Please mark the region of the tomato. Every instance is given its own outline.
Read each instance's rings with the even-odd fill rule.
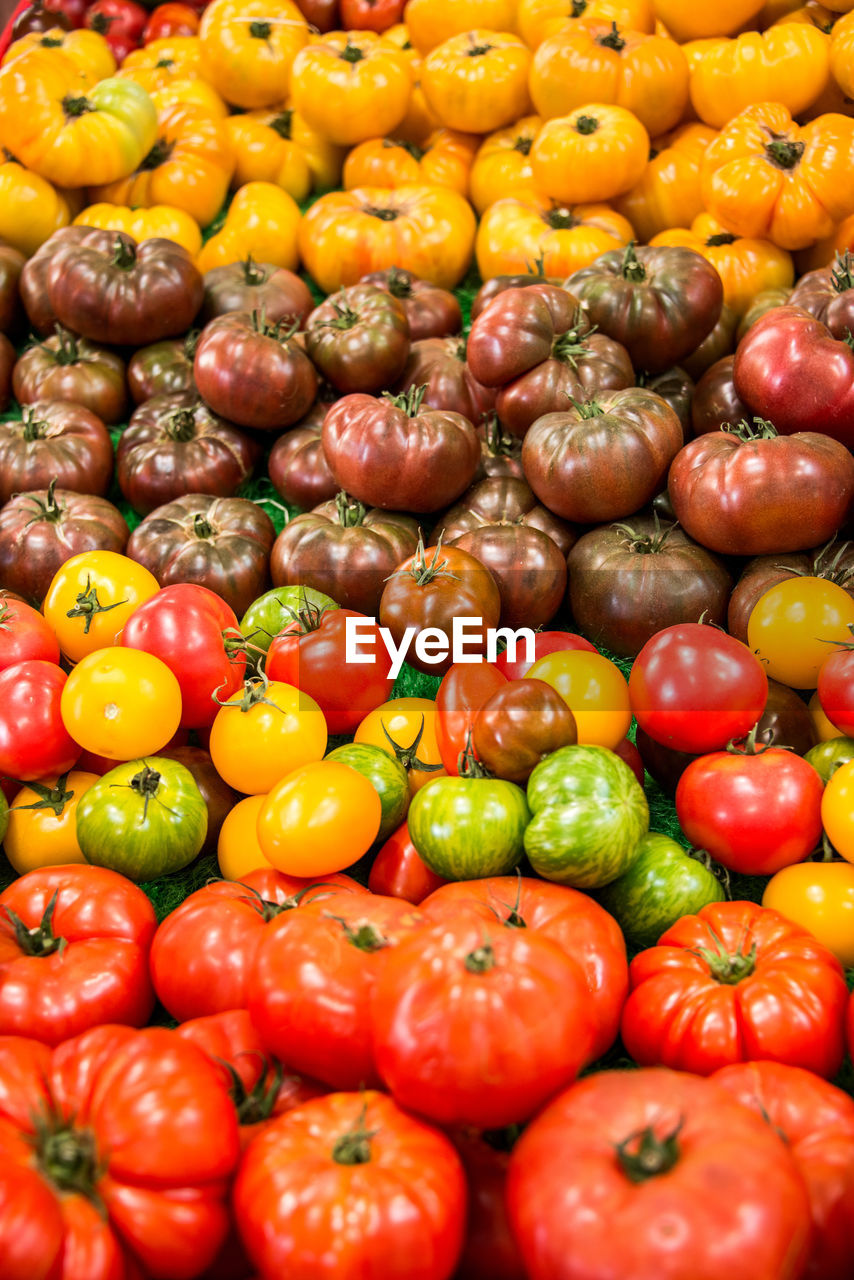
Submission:
[[[783,868],[770,879],[763,892],[762,905],[774,910],[807,930],[836,956],[846,969],[854,965],[854,869],[849,862],[809,862]]]
[[[41,613],[22,601],[8,596],[0,591],[0,671],[19,662],[30,660],[39,660],[58,664],[60,656],[58,643],[55,635]]]
[[[405,818],[409,805],[410,796],[407,773],[402,764],[377,745],[348,743],[334,749],[324,759],[346,764],[368,779],[378,794],[381,804],[381,821],[374,843],[385,842]]]
[[[678,921],[661,936],[658,945],[638,954],[630,965],[631,992],[623,1012],[621,1035],[627,1051],[641,1066],[660,1064],[704,1076],[730,1063],[764,1058],[804,1067],[830,1079],[840,1067],[844,1051],[843,1027],[847,994],[842,967],[836,957],[802,928],[767,908],[739,901],[712,904]],[[684,1018],[685,1007],[691,1008],[693,1017]]]
[[[182,36],[192,36],[198,33],[200,19],[197,11],[189,5],[173,1],[160,4],[150,13],[142,33],[142,42],[145,46],[154,40]]]
[[[427,103],[444,127],[470,133],[488,133],[508,126],[530,111],[528,81],[531,58],[530,52],[518,37],[506,31],[499,32],[476,28],[450,37],[428,53],[421,66],[421,84]],[[489,84],[489,93],[484,93],[484,84]]]
[[[74,663],[95,650],[116,644],[127,620],[136,607],[159,592],[158,580],[147,569],[125,556],[109,551],[93,551],[74,555],[62,565],[52,579],[43,603],[44,616],[56,634],[62,651]]]
[[[271,6],[257,0],[217,0],[206,7],[200,26],[199,38],[206,75],[229,104],[245,108],[262,107],[280,102],[287,96],[292,83],[291,70],[296,55],[307,43],[309,36],[308,28],[297,6],[287,0],[278,0]]]
[[[103,868],[68,865],[29,870],[0,894],[0,1035],[28,1036],[51,1046],[104,1022],[143,1026],[153,1010],[154,996],[148,971],[148,958],[156,923],[153,908],[143,893],[123,877]]]
[[[372,137],[391,135],[404,119],[411,93],[412,81],[403,53],[390,42],[382,40],[375,32],[362,30],[357,33],[337,31],[306,45],[297,55],[293,63],[292,97],[294,107],[311,127],[337,146],[350,147]]]
[[[551,653],[566,650],[584,650],[597,653],[596,647],[588,640],[569,631],[536,631],[534,639],[534,662]],[[505,649],[498,655],[493,665],[509,680],[521,679],[529,671],[533,663],[528,661],[527,656],[521,656],[515,646],[513,650]]]
[[[88,7],[85,26],[104,36],[118,61],[122,60],[129,52],[140,44],[148,18],[147,9],[133,0],[97,0]]]
[[[258,947],[270,923],[278,919],[282,913],[304,907],[316,897],[327,898],[349,892],[364,895],[363,887],[346,875],[325,876],[322,883],[286,876],[269,867],[250,871],[238,882],[213,880],[186,898],[159,926],[151,948],[151,976],[158,997],[171,1015],[179,1020],[247,1007],[252,969]]]
[[[524,677],[543,681],[561,695],[575,718],[578,742],[613,748],[625,737],[632,722],[628,687],[620,669],[602,654],[581,649],[554,651],[541,657],[529,668]]]
[[[235,1215],[246,1247],[261,1275],[312,1275],[318,1280],[349,1275],[379,1275],[385,1280],[443,1280],[452,1275],[462,1248],[466,1216],[467,1188],[462,1165],[448,1137],[401,1110],[385,1095],[371,1091],[334,1094],[308,1103],[278,1118],[254,1141],[242,1162],[234,1190]],[[346,1232],[337,1229],[342,1222],[349,1224]]]
[[[472,747],[477,757],[490,772],[499,778],[524,785],[537,763],[562,746],[574,744],[578,739],[574,715],[561,695],[545,681],[524,679],[509,682],[490,697],[477,713],[472,730]]]
[[[264,666],[267,677],[297,687],[316,701],[325,718],[329,732],[336,735],[353,733],[365,717],[384,702],[391,693],[394,682],[390,675],[391,659],[380,637],[376,621],[351,609],[320,610],[308,605],[270,644]],[[360,621],[359,639],[354,643],[348,640],[353,619]],[[354,650],[353,658],[347,660],[351,644]]]
[[[320,760],[295,768],[273,785],[258,813],[257,834],[260,847],[273,866],[289,875],[302,876],[324,875],[351,866],[363,856],[377,838],[382,820],[382,806],[379,794],[371,782],[354,768],[338,761]]]
[[[683,916],[697,912],[710,903],[723,901],[726,897],[723,886],[702,854],[692,855],[668,835],[649,832],[640,841],[635,859],[627,871],[600,891],[598,900],[617,920],[627,937],[635,946],[646,947],[655,945],[662,934]]]
[[[368,888],[374,894],[399,898],[416,906],[448,881],[431,871],[422,860],[412,841],[407,823],[403,822],[387,839],[374,859],[368,879]]]
[[[825,787],[821,799],[821,820],[827,837],[840,855],[848,862],[854,862],[854,763],[850,762],[840,765],[835,769]]]
[[[505,1206],[506,1173],[510,1152],[517,1135],[513,1126],[500,1130],[483,1133],[467,1128],[456,1130],[451,1135],[465,1167],[469,1190],[469,1204],[466,1237],[459,1273],[471,1280],[527,1280],[515,1240],[510,1229]]]
[[[246,610],[240,622],[240,628],[252,651],[260,656],[266,654],[273,638],[285,629],[293,620],[293,616],[306,608],[333,609],[338,607],[336,602],[321,592],[300,585],[277,587],[257,597]]]
[[[310,313],[305,323],[305,350],[321,375],[338,391],[344,394],[377,392],[396,383],[404,369],[409,352],[409,326],[403,302],[389,292],[370,284],[360,283],[333,293]]]
[[[89,652],[72,670],[62,691],[61,714],[66,730],[85,750],[120,761],[154,754],[168,743],[178,728],[181,718],[181,692],[179,682],[168,666],[153,654],[114,647]]]
[[[768,686],[764,668],[748,647],[714,627],[692,622],[666,627],[646,643],[635,660],[629,678],[630,705],[640,727],[655,741],[680,751],[699,753],[720,749],[732,739],[744,737],[759,720],[767,700]]]
[[[799,576],[777,583],[759,598],[748,620],[748,644],[762,662],[769,677],[797,689],[815,689],[821,668],[831,648],[845,643],[849,636],[849,626],[854,623],[854,602],[842,586],[829,580],[806,576]]]
[[[649,809],[646,797],[631,768],[611,750],[600,746],[576,745],[561,748],[536,766],[528,781],[527,796],[532,816],[524,836],[525,851],[534,870],[546,879],[586,889],[606,885],[629,869],[639,852],[639,842],[649,828]]]
[[[0,818],[0,834],[7,859],[19,874],[42,867],[85,862],[76,837],[76,807],[83,792],[97,780],[99,775],[81,770],[73,770],[60,777],[49,777],[20,788],[12,798],[12,808]]]
[[[262,794],[245,797],[237,802],[225,817],[219,833],[217,844],[217,857],[220,874],[226,880],[237,880],[255,870],[273,870],[272,866],[261,850],[257,837],[257,815],[266,797]]]
[[[337,1089],[375,1088],[380,1082],[374,1058],[369,1015],[377,981],[394,949],[411,935],[419,936],[425,920],[414,907],[398,899],[366,894],[318,897],[314,904],[285,914],[266,930],[256,952],[247,1008],[267,1050],[299,1070]]]
[[[366,716],[355,731],[354,742],[378,746],[401,763],[407,773],[410,791],[412,795],[434,778],[446,774],[438,744],[437,703],[427,698],[406,697],[393,699],[384,703]]]
[[[436,740],[445,771],[452,776],[458,775],[460,758],[467,749],[477,713],[492,695],[507,684],[507,678],[492,663],[454,663],[444,675],[436,695],[435,709],[436,719]]]
[[[600,1280],[605,1276],[668,1276],[668,1280],[711,1280],[725,1275],[732,1280],[794,1280],[804,1275],[811,1242],[807,1192],[795,1162],[773,1127],[712,1085],[685,1073],[649,1069],[633,1071],[603,1071],[582,1081],[552,1100],[525,1131],[510,1157],[506,1197],[510,1223],[521,1252],[528,1280]]]
[[[286,775],[309,762],[321,760],[326,748],[328,733],[324,717],[316,702],[307,694],[286,683],[268,680],[264,675],[246,679],[242,693],[236,692],[222,704],[211,727],[209,749],[214,764],[223,779],[236,790],[249,794],[266,793]]]
[[[9,1037],[0,1041],[0,1077],[4,1218],[11,1186],[15,1188],[13,1280],[86,1275],[89,1280],[149,1275],[190,1277],[200,1275],[216,1255],[228,1231],[227,1189],[239,1157],[238,1127],[234,1107],[215,1067],[202,1051],[163,1027],[139,1031],[108,1024],[63,1042],[53,1053],[29,1040]]]
[[[60,707],[62,694],[67,678],[59,666],[43,660],[34,659],[14,664],[0,672],[0,775],[7,775],[20,781],[30,781],[51,774],[61,774],[72,768],[80,753],[80,747],[70,736],[62,721]]]
[[[525,1121],[548,1098],[574,1078],[586,1060],[595,1034],[595,1020],[582,968],[553,940],[532,930],[492,928],[474,913],[464,910],[414,934],[387,954],[376,985],[370,1015],[374,1050],[379,1071],[397,1103],[440,1124],[470,1124],[482,1129]],[[439,784],[422,792],[427,797]]]
[[[21,491],[47,488],[53,480],[56,488],[100,495],[106,494],[113,474],[113,452],[110,437],[102,421],[88,409],[69,400],[41,400],[28,405],[12,419],[5,418],[0,426],[0,498],[5,502]]]
[[[854,758],[854,738],[829,734],[825,737],[820,738],[816,744],[805,753],[805,759],[815,768],[824,784],[828,782],[838,767]]]
[[[522,856],[524,835],[530,816],[524,791],[513,783],[492,777],[469,755],[459,763],[459,777],[441,777],[419,790],[413,798],[408,815],[408,826],[415,849],[430,870],[447,879],[460,880],[507,874],[517,866]]]

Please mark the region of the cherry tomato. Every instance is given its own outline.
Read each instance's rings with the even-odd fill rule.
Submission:
[[[30,660],[13,665],[0,673],[0,774],[25,782],[51,775],[60,775],[72,768],[80,754],[80,747],[70,736],[63,723],[60,709],[61,697],[67,678],[65,673],[58,665],[40,660]]]
[[[584,650],[592,652],[598,652],[595,646],[582,636],[570,632],[554,631],[536,631],[534,641],[534,662],[549,653],[567,650]],[[534,663],[527,660],[524,646],[519,646],[512,661],[507,650],[501,651],[493,665],[506,676],[508,680],[521,679]]]
[[[627,682],[617,665],[596,650],[575,649],[549,653],[533,664],[524,677],[542,680],[562,696],[575,717],[578,744],[603,746],[613,749],[622,741],[630,728],[632,716]]]
[[[760,597],[748,619],[747,632],[748,644],[761,660],[769,677],[796,689],[816,689],[819,672],[832,646],[843,645],[850,637],[848,627],[854,623],[854,601],[843,587],[827,579],[799,576],[777,583]]]
[[[93,651],[117,644],[126,622],[137,607],[160,590],[157,579],[143,566],[123,555],[109,551],[91,551],[73,556],[62,565],[52,579],[42,606],[44,615],[57,637],[62,653],[75,663]]]
[[[808,862],[786,867],[776,873],[766,885],[761,905],[775,910],[808,930],[835,955],[846,968],[854,966],[854,866],[849,862]]]
[[[20,874],[37,868],[86,862],[76,836],[76,812],[79,801],[84,792],[98,780],[97,774],[75,769],[60,777],[52,776],[30,784],[17,792],[10,806],[8,827],[3,842],[3,848],[12,867]]]
[[[248,796],[238,802],[227,815],[220,830],[217,847],[217,856],[220,873],[227,880],[239,880],[253,870],[273,870],[272,865],[262,851],[257,836],[257,821],[259,812],[266,798],[264,794]]]
[[[825,787],[821,804],[821,819],[827,836],[836,851],[848,862],[854,863],[854,760],[836,768]]]
[[[250,795],[266,793],[287,774],[308,763],[322,760],[328,738],[326,722],[320,709],[311,697],[290,685],[257,676],[246,680],[242,691],[233,694],[220,709],[211,728],[208,750],[219,775],[237,791]]]
[[[446,775],[437,740],[437,708],[435,702],[427,698],[405,697],[390,700],[369,713],[357,728],[354,738],[354,742],[378,746],[399,761],[407,771],[410,793],[414,793],[433,779]]]
[[[126,761],[154,754],[168,743],[178,728],[181,716],[181,697],[179,682],[166,664],[152,654],[140,650],[111,647],[88,654],[71,671],[62,693],[61,712],[64,725],[74,740],[89,751],[116,761]]]
[[[367,852],[378,833],[382,816],[380,797],[369,780],[350,766],[337,761],[321,760],[297,768],[273,787],[259,810],[257,821],[258,842],[265,855],[276,869],[287,874],[307,878],[339,871],[352,865]]]

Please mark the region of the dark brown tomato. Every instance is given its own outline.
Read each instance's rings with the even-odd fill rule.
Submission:
[[[734,351],[736,343],[735,336],[739,318],[728,306],[724,305],[716,325],[699,346],[690,354],[682,358],[681,365],[692,378],[697,379],[718,360]]]
[[[21,328],[23,317],[23,310],[19,293],[19,280],[26,261],[25,256],[11,245],[0,241],[0,334],[9,335],[17,335]]]
[[[565,519],[584,524],[601,523],[631,515],[652,499],[663,488],[669,465],[682,447],[683,435],[678,415],[662,397],[640,387],[601,394],[592,401],[541,417],[529,430],[523,443],[522,460],[526,479],[541,502],[551,511]]]
[[[139,349],[130,359],[127,371],[128,385],[134,403],[140,404],[156,395],[194,390],[195,386],[193,367],[199,331],[191,330],[185,337],[164,340]]]
[[[16,18],[12,28],[12,40],[15,41],[28,34],[44,32],[56,28],[64,30],[70,30],[72,25],[68,16],[63,12],[47,7],[42,0],[33,0],[33,2],[20,12]]]
[[[452,545],[468,552],[486,565],[497,583],[501,600],[500,625],[515,628],[525,626],[537,629],[551,621],[560,608],[566,589],[567,576],[566,561],[552,539],[540,530],[522,523],[485,525],[455,538]]]
[[[493,412],[486,415],[476,431],[481,444],[481,459],[474,481],[492,477],[511,477],[523,479],[521,460],[521,439],[502,430],[496,414]]]
[[[591,324],[626,347],[635,369],[652,373],[661,372],[675,365],[686,367],[685,360],[717,325],[723,303],[723,286],[716,269],[698,253],[685,247],[667,246],[628,246],[626,250],[614,250],[600,256],[594,263],[573,273],[564,284],[581,300]]]
[[[489,303],[499,294],[511,288],[524,288],[539,284],[548,284],[559,288],[563,282],[555,277],[545,277],[538,268],[537,272],[527,274],[511,274],[495,276],[483,283],[472,301],[470,312],[470,318],[473,323]]]
[[[410,350],[409,324],[403,304],[388,292],[370,285],[358,284],[332,294],[310,313],[305,325],[306,352],[324,378],[342,394],[378,392],[395,384],[402,376]]]
[[[186,494],[197,493],[221,497],[231,497],[250,476],[261,453],[260,445],[243,430],[217,416],[193,390],[155,396],[137,408],[120,438],[116,453],[117,479],[123,495],[135,510],[143,515]]]
[[[421,386],[426,388],[423,399],[423,406],[461,414],[474,424],[480,423],[493,408],[497,394],[495,389],[485,387],[474,378],[466,360],[466,343],[464,338],[458,336],[421,339],[413,343],[397,390],[402,393]]]
[[[618,343],[600,333],[584,334],[584,321],[579,327],[570,329],[556,337],[547,358],[502,388],[498,394],[495,407],[502,426],[521,439],[536,419],[548,413],[562,410],[574,400],[584,401],[604,391],[628,388],[635,384],[635,375],[627,351]]]
[[[109,433],[101,420],[83,406],[64,401],[41,401],[24,407],[22,419],[0,422],[0,503],[6,503],[13,494],[35,489],[46,489],[52,480],[60,489],[71,489],[81,493],[106,495],[113,475],[113,449]]]
[[[117,508],[105,498],[52,487],[17,494],[0,509],[0,585],[18,593],[28,600],[40,605],[57,570],[72,556],[88,551],[105,550],[124,553],[130,533],[127,523]]]
[[[268,458],[268,475],[277,493],[286,503],[302,511],[307,511],[333,498],[338,491],[338,487],[329,467],[322,445],[322,424],[330,404],[318,402],[299,424],[281,435],[274,443]]]
[[[634,657],[656,632],[681,622],[698,622],[704,614],[707,622],[723,627],[733,580],[722,561],[692,540],[677,525],[661,523],[657,518],[644,515],[587,532],[579,539],[568,555],[569,602],[577,628],[595,644],[624,657]]]
[[[774,585],[794,576],[806,575],[825,579],[840,585],[854,597],[854,543],[833,541],[813,551],[761,555],[749,560],[744,566],[730,598],[727,617],[727,630],[738,639],[747,644],[747,626],[750,615],[761,596]]]
[[[298,422],[311,408],[317,393],[318,381],[315,369],[302,347],[294,338],[293,326],[265,323],[257,313],[234,312],[215,318],[206,325],[199,338],[194,361],[194,378],[200,394],[216,413],[241,426],[267,431],[279,431]]]
[[[413,388],[404,396],[378,399],[364,394],[347,395],[333,405],[324,418],[322,437],[324,452],[337,485],[366,505],[421,514],[440,510],[456,500],[470,484],[480,460],[480,445],[470,420],[450,411],[422,408],[422,390]]]
[[[19,292],[31,327],[35,333],[46,336],[54,332],[56,316],[48,295],[48,275],[54,256],[63,249],[74,247],[82,249],[87,244],[99,244],[104,233],[96,229],[80,226],[69,226],[54,232],[27,261],[21,272],[19,283]]]
[[[0,333],[0,413],[5,412],[9,405],[12,395],[13,376],[17,355],[15,348],[9,338],[4,334]]]
[[[47,274],[47,298],[58,322],[93,341],[138,347],[185,332],[192,325],[201,305],[203,294],[202,278],[189,252],[175,242],[156,237],[138,243],[126,233],[102,231],[99,240],[61,247],[51,258]]]
[[[579,300],[564,288],[547,284],[535,284],[524,288],[509,289],[498,293],[472,324],[467,347],[467,360],[474,377],[485,386],[498,388],[506,385],[549,358],[556,339],[562,334],[576,328],[579,323]]]
[[[824,323],[835,338],[844,339],[854,333],[854,256],[849,250],[842,254],[837,254],[833,264],[808,272],[798,281],[787,300],[790,305],[799,306]]]
[[[325,33],[340,28],[340,16],[338,10],[338,0],[296,0],[297,5],[307,22],[321,33]]]
[[[487,525],[500,524],[521,524],[531,526],[549,535],[565,558],[576,539],[577,533],[573,528],[541,505],[525,480],[516,476],[493,476],[476,482],[437,523],[437,529],[443,530],[443,541],[448,543],[465,534]]]
[[[380,603],[379,620],[382,626],[388,627],[396,644],[400,645],[407,628],[415,627],[417,635],[429,628],[437,630],[446,641],[447,656],[436,661],[427,661],[428,656],[438,656],[438,644],[431,655],[420,656],[412,644],[405,658],[409,665],[427,674],[443,675],[452,664],[452,631],[454,618],[473,618],[481,620],[482,626],[471,625],[466,641],[469,654],[486,653],[487,629],[497,627],[501,609],[501,597],[495,580],[487,568],[473,556],[459,548],[437,545],[426,548],[420,543],[416,553],[400,565],[385,585]]]
[[[577,727],[574,715],[564,700],[551,686],[540,680],[528,678],[509,682],[490,697],[477,713],[472,730],[472,743],[476,757],[497,777],[524,785],[536,765],[548,755],[562,747],[577,743]]]
[[[676,517],[689,535],[709,549],[722,554],[751,555],[796,551],[815,546],[833,536],[846,520],[854,497],[854,458],[841,442],[814,431],[778,436],[772,424],[756,419],[690,440],[675,458],[668,477],[668,490]]]
[[[220,595],[240,618],[253,601],[270,587],[269,556],[276,535],[273,523],[260,506],[246,499],[190,494],[158,508],[147,516],[132,533],[126,554],[149,569],[162,586],[188,582],[204,586]]]
[[[271,570],[273,585],[303,585],[312,587],[331,597],[342,607],[374,617],[377,613],[385,582],[401,562],[414,554],[418,544],[419,526],[415,520],[403,514],[376,509],[369,510],[341,491],[336,498],[290,521],[278,536],[271,553]]]
[[[735,424],[750,417],[750,412],[735,390],[733,376],[734,355],[727,355],[708,368],[697,383],[691,407],[691,435],[696,436],[719,430],[725,424]]]
[[[420,279],[408,270],[393,267],[386,270],[368,274],[361,279],[359,283],[379,288],[389,293],[403,304],[409,327],[410,338],[412,342],[424,339],[459,334],[462,329],[462,314],[460,304],[453,293],[430,282]]]
[[[128,400],[125,363],[119,355],[105,347],[77,337],[61,326],[56,326],[55,334],[32,346],[22,354],[15,368],[12,388],[20,404],[31,404],[37,401],[63,400],[83,405],[108,425],[114,425],[126,419]]]
[[[807,705],[795,690],[769,679],[768,684],[768,699],[757,728],[756,739],[770,746],[787,748],[799,755],[804,755],[818,742],[818,735]]]
[[[648,375],[640,375],[637,383],[661,396],[674,410],[682,423],[684,437],[688,438],[691,433],[691,409],[695,388],[694,379],[683,369],[677,366],[660,374]]]
[[[215,853],[220,830],[227,815],[240,799],[240,795],[224,782],[215,768],[208,752],[200,747],[187,745],[164,748],[157,754],[177,761],[185,766],[192,774],[207,807],[208,823],[205,841],[200,851],[200,856]]]
[[[269,263],[256,263],[250,255],[245,260],[210,269],[203,277],[204,297],[199,322],[205,324],[214,317],[232,312],[259,312],[270,325],[279,322],[297,323],[300,328],[315,305],[311,292],[305,282],[292,271]]]

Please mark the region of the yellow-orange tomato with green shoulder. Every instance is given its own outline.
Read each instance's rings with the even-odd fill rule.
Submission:
[[[297,768],[273,787],[259,810],[257,821],[257,837],[261,850],[276,869],[287,874],[305,878],[332,873],[351,866],[363,856],[377,837],[381,820],[381,801],[378,793],[368,778],[350,766],[334,760],[322,760]]]

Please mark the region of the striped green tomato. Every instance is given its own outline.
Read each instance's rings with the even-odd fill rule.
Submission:
[[[408,827],[414,847],[429,869],[448,880],[467,880],[509,874],[522,859],[524,834],[530,815],[524,791],[514,783],[498,779],[479,777],[439,777],[421,788],[413,797],[408,813]]]

